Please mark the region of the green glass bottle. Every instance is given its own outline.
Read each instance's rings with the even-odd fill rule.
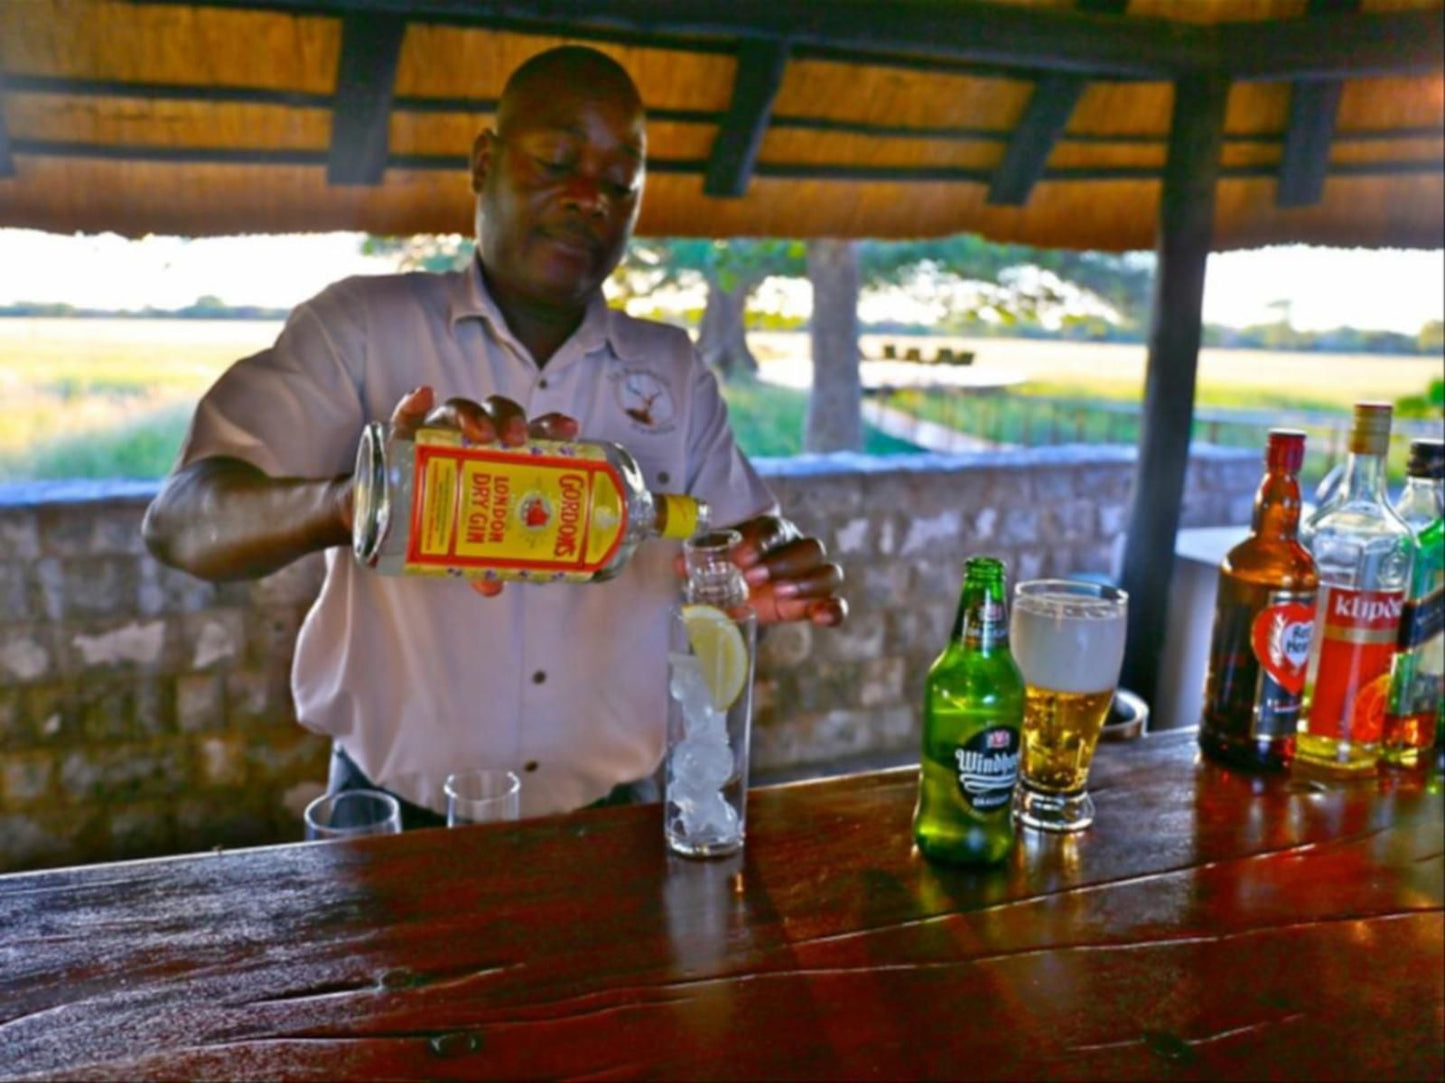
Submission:
[[[955,864],[990,865],[1003,861],[1014,847],[1010,802],[1018,771],[1025,684],[1009,649],[1004,563],[996,559],[981,557],[968,560],[955,624],[949,644],[930,669],[925,686],[919,794],[913,822],[915,843],[927,859]]]

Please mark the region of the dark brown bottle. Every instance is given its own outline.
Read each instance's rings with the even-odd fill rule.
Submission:
[[[1199,741],[1206,754],[1233,766],[1261,770],[1284,768],[1292,759],[1314,622],[1318,579],[1314,560],[1297,538],[1302,504],[1297,474],[1303,461],[1305,433],[1280,429],[1269,433],[1265,473],[1255,498],[1251,536],[1229,551],[1220,566],[1209,667]]]

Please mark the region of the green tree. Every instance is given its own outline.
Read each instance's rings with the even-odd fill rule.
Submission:
[[[1423,325],[1417,337],[1417,342],[1420,353],[1439,354],[1445,351],[1445,321],[1436,319],[1429,321]]]
[[[415,271],[444,272],[466,268],[475,250],[475,240],[461,235],[420,234],[407,237],[396,237],[369,235],[362,241],[361,250],[363,255],[396,257],[399,270]]]

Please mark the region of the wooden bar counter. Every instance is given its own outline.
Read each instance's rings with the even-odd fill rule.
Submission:
[[[152,1079],[883,1078],[1332,1079],[1441,1078],[1445,1073],[1445,830],[1438,781],[1385,778],[1338,791],[1231,773],[1199,759],[1192,731],[1102,747],[1092,778],[1098,820],[1080,837],[1024,836],[1008,866],[990,873],[931,867],[910,850],[915,772],[900,770],[754,791],[746,854],[723,862],[693,863],[665,855],[658,806],[612,809],[522,823],[0,876],[0,1078]]]

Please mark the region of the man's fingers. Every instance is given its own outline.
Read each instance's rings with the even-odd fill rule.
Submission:
[[[484,597],[494,597],[500,594],[505,586],[502,582],[480,579],[474,579],[469,581],[473,590]]]
[[[450,398],[434,409],[427,415],[425,423],[429,426],[456,429],[471,442],[479,444],[489,444],[497,441],[498,435],[493,419],[479,404],[464,398]]]
[[[422,425],[433,408],[434,394],[430,386],[422,386],[406,394],[398,403],[393,412],[390,421],[393,432],[402,439],[410,439]]]
[[[529,426],[529,434],[536,439],[567,441],[576,439],[580,432],[580,424],[575,418],[559,413],[548,413],[532,420]]]
[[[787,577],[775,576],[773,580],[773,592],[781,599],[810,599],[825,598],[836,593],[842,585],[844,577],[841,567],[836,564],[825,563],[804,573]]]
[[[528,427],[525,413],[521,406],[509,399],[499,396],[491,396],[483,403],[483,408],[490,417],[500,442],[506,446],[519,446],[526,443],[528,435]]]
[[[778,582],[804,575],[825,564],[826,550],[817,538],[805,537],[788,543],[765,553],[758,562],[745,567],[744,577],[752,586],[768,582]]]
[[[846,619],[848,612],[848,605],[846,599],[839,597],[832,597],[809,603],[808,619],[815,624],[827,627],[835,627],[842,624]]]

